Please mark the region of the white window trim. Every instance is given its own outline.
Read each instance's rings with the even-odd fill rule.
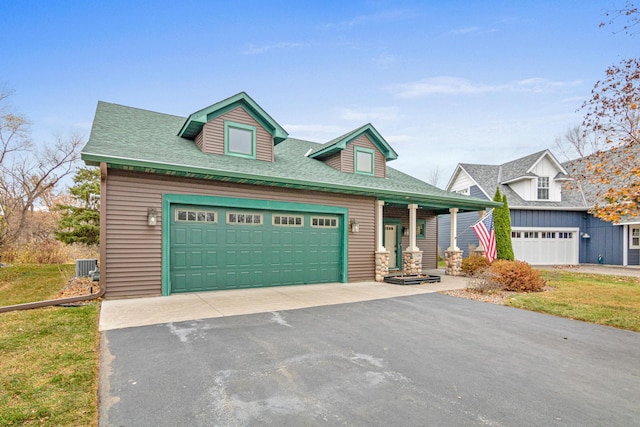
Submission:
[[[264,215],[261,213],[242,211],[231,211],[226,213],[226,224],[230,225],[251,226],[260,226],[264,225]],[[234,222],[230,221],[230,215],[245,215],[260,216],[260,223],[250,222],[252,223],[240,222]]]
[[[204,223],[214,224],[218,222],[218,212],[214,210],[191,209],[181,208],[177,208],[175,211],[175,222],[186,222],[193,223],[197,222]],[[213,213],[214,215],[214,221],[210,221],[206,220],[206,214]],[[193,220],[188,219],[188,212],[194,212],[197,218]],[[187,212],[187,219],[179,219],[179,212]],[[198,219],[198,214],[205,214],[205,221],[199,221]]]
[[[278,227],[304,227],[305,224],[304,215],[294,214],[272,214],[272,225]],[[276,217],[280,218],[284,217],[291,218],[300,218],[302,223],[298,224],[288,224],[276,223]]]
[[[550,181],[549,177],[538,177],[537,181],[537,185],[536,192],[537,200],[550,200]],[[547,198],[540,198],[540,190],[546,190],[547,194]],[[542,180],[546,180],[546,186],[541,186],[541,182]]]
[[[632,249],[640,249],[640,226],[630,226],[629,229],[629,248]],[[634,244],[634,231],[636,231],[638,235],[637,237],[638,241],[638,244]]]
[[[310,226],[313,228],[338,228],[339,224],[339,219],[338,217],[330,216],[312,216],[310,220]],[[327,220],[332,221],[330,220],[335,220],[335,225],[314,225],[314,220],[318,219],[317,220],[323,219],[323,222]]]

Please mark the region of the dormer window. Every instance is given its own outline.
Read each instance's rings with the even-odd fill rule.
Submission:
[[[539,177],[538,179],[537,192],[538,200],[549,200],[549,177]]]
[[[354,169],[355,173],[369,175],[374,175],[374,151],[370,149],[356,146],[354,152]]]
[[[225,154],[254,159],[256,158],[256,129],[254,126],[228,121],[224,121],[225,141]]]

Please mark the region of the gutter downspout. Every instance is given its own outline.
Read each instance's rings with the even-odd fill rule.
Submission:
[[[22,310],[32,309],[44,307],[60,305],[92,300],[102,297],[106,291],[106,287],[102,287],[98,293],[88,295],[41,301],[7,306],[0,307],[0,313]]]

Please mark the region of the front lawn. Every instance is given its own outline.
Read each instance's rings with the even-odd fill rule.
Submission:
[[[627,277],[598,275],[561,271],[546,271],[541,273],[552,290],[536,293],[518,294],[511,296],[507,303],[511,306],[554,315],[640,332],[640,279]]]
[[[5,313],[0,314],[0,405],[0,426],[32,425],[67,426],[97,426],[98,315],[99,311],[99,302],[93,302],[80,307],[54,307]],[[0,306],[52,298],[66,285],[69,277],[73,275],[73,265],[52,266],[48,265],[23,265],[0,268]]]

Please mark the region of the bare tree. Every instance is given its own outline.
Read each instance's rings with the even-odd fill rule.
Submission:
[[[587,156],[605,148],[606,144],[602,138],[598,137],[597,133],[590,131],[585,131],[580,125],[576,125],[567,130],[563,137],[556,138],[554,146],[557,152],[561,154],[565,160],[570,160]]]
[[[426,182],[434,186],[439,187],[439,183],[441,178],[441,170],[438,164],[436,166],[430,169],[427,173],[427,175]]]
[[[599,26],[602,27],[606,25],[616,25],[617,21],[627,18],[627,22],[622,25],[622,29],[627,35],[631,35],[635,34],[640,24],[640,11],[633,1],[627,0],[624,8],[606,11],[605,14],[608,20],[607,22],[601,22]],[[620,31],[614,31],[614,34]]]
[[[30,223],[34,220],[34,210],[45,203],[62,180],[74,171],[82,139],[76,134],[66,139],[58,138],[54,144],[43,149],[35,149],[29,139],[29,121],[23,116],[12,112],[6,101],[11,92],[3,91],[0,95],[0,203],[4,215],[0,219],[0,252],[8,246],[30,237],[25,235],[25,231],[32,227]]]
[[[640,58],[622,59],[619,64],[610,67],[606,70],[605,77],[594,85],[591,98],[581,106],[585,113],[582,125],[585,132],[592,132],[602,135],[608,150],[599,150],[584,160],[584,168],[587,181],[596,189],[594,193],[596,204],[592,210],[595,216],[608,221],[618,221],[625,217],[636,217],[640,216],[640,129]],[[624,16],[629,21],[623,27],[627,35],[634,35],[634,30],[640,21],[640,10],[629,0],[624,9],[612,13],[612,21]]]

